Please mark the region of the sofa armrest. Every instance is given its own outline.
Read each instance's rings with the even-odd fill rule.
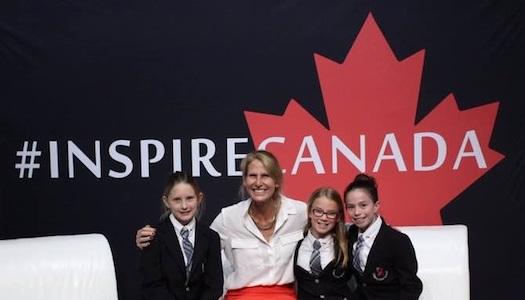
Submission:
[[[0,240],[0,300],[35,300],[39,299],[66,300],[118,300],[115,273],[112,255],[107,239],[102,234],[86,234],[80,235],[58,236],[4,240]]]
[[[469,263],[468,246],[468,238],[467,227],[464,225],[445,225],[441,226],[401,226],[396,228],[409,236],[414,246],[418,263],[418,275],[423,283],[423,291],[419,299],[422,300],[470,300],[470,294]]]

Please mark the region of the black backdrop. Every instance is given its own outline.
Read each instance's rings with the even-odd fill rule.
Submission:
[[[211,161],[222,176],[211,176],[201,168],[200,184],[207,195],[206,221],[210,222],[222,207],[237,201],[239,176],[227,176],[227,139],[249,137],[244,110],[280,114],[292,97],[322,122],[327,123],[313,56],[315,52],[336,61],[343,61],[367,15],[371,12],[384,33],[397,57],[404,58],[422,49],[427,50],[417,113],[418,121],[427,114],[450,92],[454,92],[460,108],[465,109],[498,100],[500,104],[490,146],[506,158],[469,187],[441,211],[443,224],[468,224],[469,236],[472,299],[522,299],[525,241],[523,229],[525,166],[525,110],[523,84],[525,80],[525,6],[522,1],[335,1],[264,0],[203,1],[127,0],[45,1],[3,0],[0,4],[0,159],[2,166],[0,189],[0,237],[6,238],[97,232],[107,235],[113,250],[121,299],[138,299],[138,251],[134,246],[135,230],[147,223],[154,223],[159,214],[160,194],[165,177],[173,168],[173,139],[181,140],[182,168],[191,170],[191,139],[203,138],[213,141],[217,150]],[[70,176],[67,152],[69,140],[94,161],[96,140],[101,142],[101,178],[74,159],[74,176]],[[159,140],[167,151],[159,163],[151,163],[148,176],[141,175],[140,141]],[[31,177],[16,168],[25,141],[30,149],[33,141],[37,142],[41,155]],[[109,170],[124,173],[125,167],[108,154],[110,146],[116,140],[129,140],[129,146],[118,149],[132,161],[133,169],[123,179],[108,176]],[[236,153],[245,153],[253,148],[249,138],[247,143],[238,143]],[[56,141],[57,162],[52,162],[50,141]],[[53,177],[50,165],[58,166]]]

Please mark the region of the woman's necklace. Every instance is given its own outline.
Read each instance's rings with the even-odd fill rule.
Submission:
[[[276,218],[279,208],[280,201],[275,205],[274,212],[271,222],[270,220],[267,224],[260,224],[256,219],[253,213],[253,207],[250,205],[248,212],[249,215],[258,229],[261,231],[266,231],[274,228],[274,227],[276,223]]]
[[[275,224],[276,219],[275,215],[272,219],[267,225],[262,225],[254,218],[252,214],[250,214],[250,215],[256,226],[260,231],[264,231],[269,230],[273,228]]]

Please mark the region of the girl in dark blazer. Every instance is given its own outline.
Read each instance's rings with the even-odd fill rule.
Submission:
[[[180,171],[170,175],[161,200],[170,214],[158,223],[155,239],[151,241],[150,247],[143,248],[141,258],[141,270],[143,275],[142,294],[142,299],[163,300],[172,300],[176,299],[185,300],[216,300],[223,294],[223,278],[219,239],[218,234],[199,222],[196,217],[203,200],[203,195],[194,179],[190,176]]]
[[[296,247],[294,259],[294,272],[296,283],[298,300],[320,299],[333,300],[350,299],[351,292],[347,284],[350,277],[348,266],[349,259],[344,221],[344,208],[342,200],[338,192],[334,189],[325,187],[315,190],[308,201],[308,222],[305,228],[305,237]]]
[[[347,211],[353,223],[350,227],[348,233],[348,242],[352,268],[357,282],[355,297],[357,299],[377,300],[381,299],[396,300],[417,300],[422,291],[422,282],[417,276],[417,261],[413,246],[408,236],[389,226],[378,214],[379,202],[376,182],[374,178],[365,174],[358,174],[344,191],[344,195]]]

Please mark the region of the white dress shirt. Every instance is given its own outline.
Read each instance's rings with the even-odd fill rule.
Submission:
[[[298,251],[297,264],[299,266],[305,270],[311,272],[310,265],[310,259],[313,249],[313,244],[316,239],[309,230],[307,235],[302,242],[300,247]],[[330,234],[322,238],[318,239],[322,247],[319,249],[321,261],[321,265],[323,269],[335,258],[334,247],[334,241],[333,236]]]
[[[221,239],[221,247],[223,251],[223,262],[225,279],[224,283],[226,289],[236,289],[253,286],[264,285],[282,285],[294,282],[293,267],[293,257],[297,242],[303,238],[303,230],[307,220],[307,208],[305,203],[285,197],[281,195],[281,205],[277,216],[274,234],[270,242],[266,241],[264,237],[248,214],[251,199],[245,200],[223,209],[213,222],[210,227],[218,233]]]
[[[179,242],[179,245],[183,254],[186,266],[187,264],[188,266],[188,259],[185,252],[183,248],[183,239],[181,235],[181,231],[184,226],[188,231],[189,229],[188,239],[194,247],[195,243],[195,229],[196,221],[194,217],[187,225],[183,226],[173,215],[174,214],[169,214],[169,218],[175,229],[175,232]]]
[[[358,239],[354,242],[353,247],[353,253],[355,253],[357,242],[360,236],[364,236],[364,243],[363,247],[360,252],[360,262],[361,270],[364,270],[367,262],[368,255],[382,224],[381,216],[377,216],[376,220],[362,233],[360,231],[358,234]]]

